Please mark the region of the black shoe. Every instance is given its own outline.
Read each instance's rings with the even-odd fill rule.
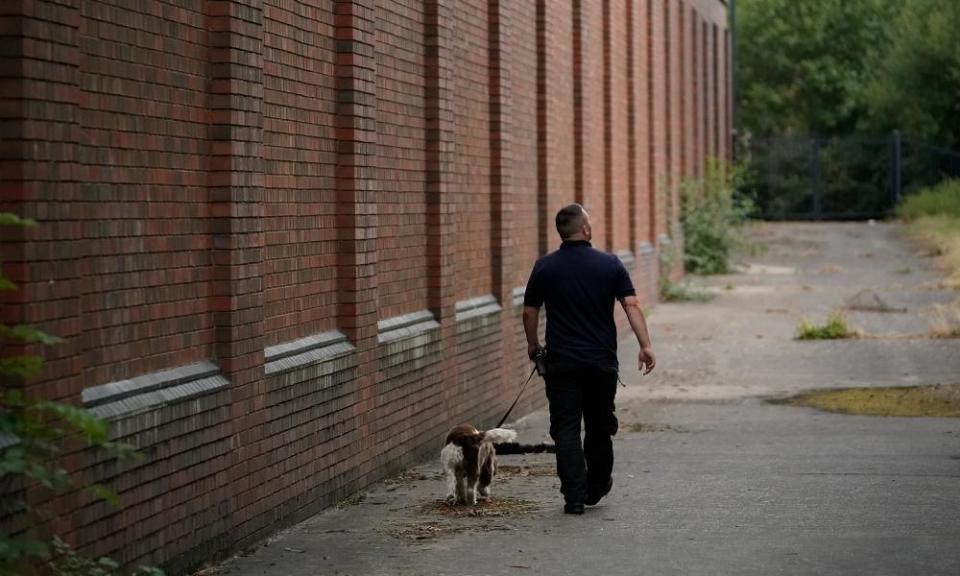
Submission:
[[[581,503],[569,502],[564,505],[564,514],[573,514],[580,515],[584,514],[584,505]]]
[[[595,491],[593,490],[588,490],[588,495],[584,503],[592,506],[598,504],[601,499],[609,493],[612,488],[612,478],[610,478],[603,489]]]

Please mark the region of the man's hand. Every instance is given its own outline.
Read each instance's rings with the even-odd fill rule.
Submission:
[[[531,361],[533,360],[537,350],[540,349],[538,332],[539,320],[539,307],[524,306],[522,316],[524,329],[528,347],[528,356]]]
[[[536,353],[540,348],[539,344],[528,344],[528,357],[531,361],[534,360]]]
[[[656,365],[656,357],[651,347],[641,348],[639,355],[638,369],[642,371],[644,375],[648,374],[653,370]]]

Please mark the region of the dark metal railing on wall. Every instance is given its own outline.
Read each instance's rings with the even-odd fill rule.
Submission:
[[[889,216],[903,196],[946,179],[960,177],[960,152],[939,147],[894,132],[885,138],[851,136],[835,138],[796,137],[755,138],[741,145],[739,157],[745,165],[743,188],[755,198],[759,218],[771,220],[847,220],[881,218]]]

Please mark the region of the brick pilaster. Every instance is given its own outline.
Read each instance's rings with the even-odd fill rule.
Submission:
[[[452,218],[455,202],[452,191],[455,154],[453,98],[452,19],[453,6],[450,0],[425,0],[426,97],[425,114],[427,135],[426,180],[428,289],[428,306],[441,325],[441,368],[446,382],[456,381],[457,367],[453,357],[456,346],[455,301],[453,275],[455,242]]]
[[[81,298],[83,287],[85,247],[81,241],[84,226],[75,210],[80,199],[78,152],[79,144],[79,0],[59,2],[4,3],[0,11],[4,44],[12,49],[4,51],[0,73],[0,117],[5,127],[0,149],[0,210],[38,221],[37,228],[2,228],[0,259],[5,275],[18,285],[17,291],[0,293],[0,314],[6,324],[27,323],[65,339],[65,343],[50,347],[28,346],[13,350],[7,347],[5,353],[27,353],[45,358],[44,371],[31,387],[35,394],[46,399],[75,402],[82,387],[82,341]]]
[[[615,203],[613,185],[613,165],[612,136],[613,108],[611,34],[611,0],[602,0],[602,34],[603,70],[602,74],[603,90],[603,127],[602,152],[604,171],[603,189],[604,205],[604,225],[607,229],[603,249],[609,252],[614,252],[614,207]]]
[[[489,4],[489,58],[491,181],[492,285],[493,294],[501,306],[500,362],[498,381],[505,391],[497,396],[502,399],[510,395],[514,370],[515,350],[520,343],[514,341],[517,320],[512,313],[513,270],[517,264],[515,235],[512,227],[516,224],[514,202],[513,170],[516,165],[513,156],[513,130],[511,98],[512,87],[509,63],[512,32],[511,2],[507,0],[491,0]]]
[[[216,361],[231,383],[230,418],[234,448],[226,481],[230,483],[231,506],[222,506],[230,512],[228,524],[239,541],[246,535],[243,524],[263,512],[256,502],[244,508],[242,493],[255,488],[251,465],[257,455],[266,415],[264,408],[263,274],[264,270],[262,127],[263,85],[263,0],[207,0],[206,9],[209,37],[210,86],[209,90],[210,144],[208,187],[214,273],[211,288],[211,307],[216,331],[215,349]]]
[[[376,357],[378,312],[377,305],[377,200],[376,157],[375,28],[373,0],[338,0],[335,6],[337,117],[337,163],[336,186],[338,249],[338,326],[356,346],[359,365],[356,385],[359,393],[354,409],[361,451],[374,450],[371,422],[376,402],[374,395],[377,373]],[[373,462],[365,461],[358,471],[362,476]]]

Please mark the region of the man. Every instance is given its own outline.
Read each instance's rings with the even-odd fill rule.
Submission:
[[[614,317],[614,303],[619,301],[640,344],[639,369],[648,374],[656,364],[646,323],[628,272],[617,257],[591,248],[592,228],[589,214],[578,204],[572,204],[558,211],[555,224],[562,241],[560,249],[540,258],[534,265],[525,291],[523,321],[531,360],[541,350],[538,333],[539,309],[542,304],[546,306],[546,389],[550,412],[550,433],[556,445],[557,469],[565,502],[564,512],[583,515],[585,505],[596,505],[612,488],[613,447],[611,438],[617,431],[614,400],[618,378],[617,333]],[[581,446],[581,417],[585,425],[585,438]]]

